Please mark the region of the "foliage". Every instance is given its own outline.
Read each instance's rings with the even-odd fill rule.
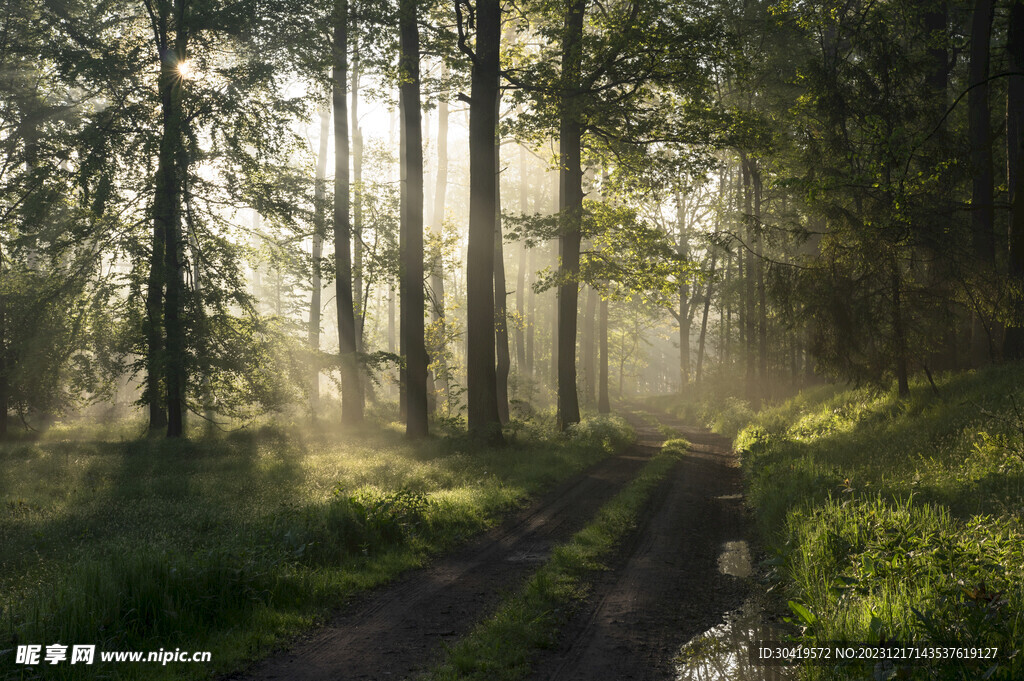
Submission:
[[[899,401],[889,391],[818,389],[760,413],[736,439],[760,527],[779,557],[771,561],[791,598],[813,615],[813,622],[803,617],[808,639],[823,641],[912,641],[922,644],[999,646],[998,660],[956,661],[944,666],[916,663],[898,671],[905,678],[957,677],[1017,678],[1020,674],[1021,613],[1024,608],[1021,512],[1024,489],[1024,465],[1011,449],[1021,445],[1015,407],[1023,367],[1012,365],[964,376],[939,376],[937,396],[928,384],[914,384],[908,403]],[[847,669],[853,677],[864,670]]]
[[[410,445],[390,430],[359,436],[271,427],[188,441],[48,439],[0,448],[0,533],[5,549],[0,559],[0,616],[8,650],[13,642],[84,640],[106,649],[214,649],[216,670],[222,673],[318,620],[353,592],[379,584],[491,524],[536,492],[611,453],[630,433],[616,422],[584,422],[581,434],[539,437],[536,430],[523,430],[515,443],[500,449],[481,449],[478,443],[438,440]],[[173,668],[140,670],[129,664],[106,670],[118,678],[210,674],[210,669]],[[0,666],[13,662],[11,656],[0,656]],[[76,667],[62,666],[74,678]]]

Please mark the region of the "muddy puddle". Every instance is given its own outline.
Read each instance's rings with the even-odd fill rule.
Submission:
[[[783,639],[786,633],[782,628],[768,621],[765,615],[764,597],[755,596],[747,599],[740,608],[727,614],[723,623],[712,628],[692,639],[683,646],[675,660],[675,681],[781,681],[797,678],[797,670],[792,668],[754,664],[750,661],[749,652],[751,646],[764,641]],[[731,541],[722,545],[718,559],[718,569],[720,573],[743,579],[751,578],[753,571],[749,546],[743,541]]]

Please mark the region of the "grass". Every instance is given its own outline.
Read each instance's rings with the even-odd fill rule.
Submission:
[[[547,561],[527,582],[519,592],[505,600],[490,617],[483,621],[471,633],[448,648],[444,661],[422,677],[422,681],[514,681],[528,677],[531,660],[538,649],[550,647],[554,644],[560,627],[577,605],[585,599],[593,571],[604,568],[601,561],[634,525],[649,495],[689,445],[686,441],[678,439],[666,442],[662,449],[620,493],[600,509],[592,522],[566,543],[556,547]]]
[[[490,525],[532,495],[622,447],[633,437],[621,419],[587,419],[564,436],[545,435],[540,429],[521,425],[514,444],[500,449],[482,448],[463,438],[437,438],[413,445],[392,431],[341,437],[269,428],[192,441],[134,440],[118,441],[45,440],[0,447],[0,665],[0,675],[66,678],[197,678],[230,671],[318,621],[354,593],[381,583]],[[95,644],[98,650],[210,650],[213,664],[111,664],[107,666],[14,666],[12,649],[18,644]]]
[[[978,372],[939,378],[937,395],[928,384],[914,384],[910,398],[900,401],[892,391],[820,387],[758,414],[736,439],[761,534],[778,555],[770,563],[785,586],[796,617],[809,641],[905,642],[1000,648],[998,660],[921,663],[892,670],[900,679],[1016,679],[1024,677],[1024,417],[1020,410],[1024,365],[1005,365]],[[806,668],[807,678],[866,678],[871,668]]]

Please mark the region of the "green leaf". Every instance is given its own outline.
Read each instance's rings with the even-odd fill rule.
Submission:
[[[815,615],[805,606],[795,601],[791,600],[787,602],[791,610],[808,626],[813,626],[817,619]]]

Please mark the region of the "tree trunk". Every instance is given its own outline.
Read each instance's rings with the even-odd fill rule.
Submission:
[[[751,159],[751,166],[754,206],[753,222],[757,271],[757,282],[758,310],[757,318],[758,334],[758,395],[764,395],[768,387],[768,353],[767,330],[767,309],[763,249],[762,226],[762,178],[757,159]]]
[[[584,313],[583,333],[581,335],[581,341],[583,372],[583,387],[584,403],[590,405],[595,404],[598,379],[597,374],[597,341],[596,326],[597,302],[598,296],[591,286],[587,286]]]
[[[10,384],[8,372],[7,332],[7,303],[4,291],[3,273],[5,258],[2,248],[2,243],[0,243],[0,440],[6,439],[8,431],[8,415],[10,403]]]
[[[1024,359],[1024,197],[1021,188],[1021,178],[1024,174],[1024,75],[1015,75],[1008,78],[1007,111],[1007,176],[1011,207],[1009,237],[1009,258],[1008,267],[1011,285],[1011,317],[1013,321],[1007,328],[1004,343],[1004,358],[1016,360]],[[1010,72],[1024,73],[1024,3],[1015,2],[1010,9],[1007,49]]]
[[[898,387],[898,394],[901,399],[909,396],[906,338],[903,318],[902,297],[902,278],[898,259],[894,253],[891,257],[890,267],[891,281],[891,291],[893,310],[893,326],[895,353],[895,365]]]
[[[610,406],[608,386],[608,312],[609,300],[605,297],[601,298],[599,310],[599,354],[598,407],[599,414],[610,414]]]
[[[561,244],[560,283],[558,289],[558,365],[557,420],[559,429],[564,430],[580,420],[576,381],[575,353],[576,349],[579,268],[583,201],[581,156],[582,152],[582,103],[578,94],[582,68],[583,30],[586,0],[569,0],[563,30],[559,111],[560,121],[559,153]]]
[[[350,160],[347,93],[348,85],[348,0],[336,0],[333,33],[333,51],[332,93],[334,112],[335,167],[333,217],[336,305],[338,322],[339,354],[342,388],[342,422],[348,424],[362,423],[363,417],[363,404],[358,383],[360,379],[358,364],[352,281],[350,202]]]
[[[684,392],[689,382],[690,370],[690,293],[689,282],[685,277],[681,277],[679,283],[678,323],[679,327],[679,361],[680,393]],[[684,190],[678,189],[675,196],[676,210],[677,254],[681,261],[689,260],[689,239],[685,220],[686,216],[685,197]]]
[[[163,374],[167,414],[167,437],[181,437],[184,428],[185,370],[185,357],[186,351],[183,314],[184,303],[183,288],[183,251],[180,210],[182,181],[187,168],[184,157],[182,121],[182,95],[183,81],[177,65],[185,61],[188,35],[185,29],[185,2],[177,0],[174,5],[175,41],[173,49],[168,44],[163,51],[160,88],[163,118],[163,135],[161,140],[154,206],[154,219],[162,223],[164,261],[163,266],[164,301],[163,316],[165,339]]]
[[[757,354],[755,344],[756,321],[755,283],[753,256],[749,247],[755,237],[752,223],[754,218],[752,203],[752,182],[750,161],[745,155],[741,155],[744,195],[744,220],[746,224],[746,243],[740,253],[741,259],[746,252],[743,281],[744,285],[743,324],[744,329],[746,378],[746,397],[753,403],[758,402],[758,393],[756,381]]]
[[[467,376],[468,428],[472,434],[493,441],[500,441],[501,436],[497,394],[497,374],[495,366],[495,320],[494,271],[496,190],[498,183],[495,176],[496,162],[497,105],[499,94],[499,55],[501,8],[499,0],[478,0],[476,52],[472,67],[469,135],[470,151],[470,208],[466,287],[467,301]]]
[[[702,384],[702,370],[704,361],[706,336],[711,299],[712,289],[715,271],[717,253],[713,252],[712,254],[707,287],[705,294],[699,339],[695,380],[698,387]]]
[[[494,227],[495,233],[493,253],[494,263],[495,328],[496,350],[496,388],[499,419],[502,424],[507,424],[509,420],[508,379],[510,371],[510,356],[507,318],[507,294],[503,248],[503,237],[501,225],[500,164],[500,134],[495,134],[495,165],[494,169],[495,199]],[[500,93],[495,102],[495,120],[497,125],[500,119]]]
[[[308,329],[308,345],[311,355],[311,372],[309,388],[310,411],[313,419],[317,418],[320,399],[320,363],[319,358],[322,297],[322,269],[321,265],[323,242],[326,231],[325,183],[330,127],[330,108],[324,107],[320,113],[320,134],[314,191],[314,220],[312,242],[312,264],[311,299]]]
[[[400,147],[405,160],[405,174],[401,183],[401,210],[400,247],[401,273],[400,287],[401,307],[401,334],[406,350],[406,434],[410,437],[423,437],[428,433],[427,380],[428,358],[424,340],[423,231],[423,168],[419,62],[420,58],[417,16],[417,0],[399,0],[400,70],[403,76],[399,91],[401,116]]]
[[[388,352],[392,354],[396,354],[396,303],[395,290],[393,285],[389,286],[388,307]]]
[[[432,322],[438,326],[438,334],[441,346],[436,349],[437,378],[441,385],[442,396],[447,404],[449,387],[445,342],[446,335],[445,300],[442,253],[443,249],[443,225],[445,216],[448,166],[448,153],[447,144],[449,113],[448,100],[441,100],[438,105],[437,164],[436,170],[432,225],[440,246],[437,257],[431,264],[430,283],[433,301],[432,314]],[[442,79],[446,79],[448,74],[447,66],[442,66]]]
[[[517,322],[515,330],[516,344],[516,357],[517,371],[521,380],[526,374],[525,321],[525,301],[527,281],[527,261],[528,257],[525,241],[521,241],[519,245],[519,253],[517,270],[516,301]],[[528,192],[526,156],[525,148],[520,144],[519,149],[519,168],[520,174],[519,211],[521,215],[526,215],[528,208]]]
[[[535,331],[536,305],[537,295],[532,291],[533,273],[534,249],[530,249],[527,262],[527,268],[530,273],[528,281],[530,289],[528,293],[529,299],[529,303],[527,313],[525,319],[525,340],[526,344],[525,359],[526,374],[532,379],[534,375],[535,359]]]
[[[156,178],[157,191],[154,197],[153,207],[154,215],[150,262],[150,269],[147,285],[145,333],[147,342],[146,377],[143,398],[148,406],[149,415],[148,430],[152,435],[167,428],[167,416],[163,396],[163,354],[164,350],[163,325],[164,254],[165,244],[164,230],[167,218],[166,199],[161,188],[165,180],[161,176],[170,170],[158,167]]]
[[[354,53],[351,71],[351,115],[352,153],[352,212],[353,270],[353,299],[355,322],[356,352],[363,353],[365,315],[363,268],[363,254],[362,231],[363,227],[362,194],[362,176],[363,140],[358,111],[360,83],[359,47],[357,42],[354,47]]]
[[[988,80],[990,59],[990,40],[994,9],[992,0],[975,0],[973,12],[970,51],[968,106],[969,132],[972,178],[971,216],[972,224],[972,244],[978,268],[979,282],[989,282],[995,278],[995,248],[993,195],[994,175],[992,161]],[[992,358],[991,345],[991,320],[986,320],[983,302],[991,297],[986,292],[976,296],[978,304],[973,312],[972,337],[972,354],[975,365],[984,364]]]

